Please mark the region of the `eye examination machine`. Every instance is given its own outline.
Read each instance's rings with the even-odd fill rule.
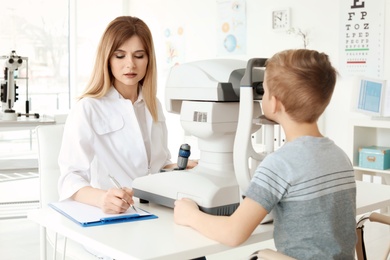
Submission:
[[[39,114],[29,114],[29,106],[30,106],[28,98],[28,58],[19,56],[16,53],[16,51],[11,51],[10,55],[0,56],[0,60],[4,60],[4,76],[1,82],[1,95],[2,111],[2,115],[0,119],[4,121],[16,121],[18,116],[24,115],[24,116],[28,117],[31,115],[35,117],[35,118],[39,118]],[[18,87],[15,80],[18,76],[18,69],[25,65],[26,71],[26,75],[24,78],[26,81],[26,114],[17,113],[13,108],[15,103],[18,99],[18,92],[17,94]]]
[[[186,133],[197,137],[200,156],[197,166],[192,169],[163,172],[137,178],[133,182],[134,196],[158,204],[173,208],[175,200],[182,198],[189,198],[195,201],[203,212],[215,215],[231,215],[237,207],[256,167],[266,154],[273,151],[273,122],[267,120],[262,117],[261,100],[263,93],[262,85],[266,59],[258,58],[247,61],[223,59],[209,60],[186,63],[172,67],[166,84],[166,104],[168,112],[180,114],[180,122]],[[251,136],[263,126],[270,127],[264,151],[256,152],[252,145]]]

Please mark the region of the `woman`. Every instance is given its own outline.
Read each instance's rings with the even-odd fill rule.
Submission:
[[[117,189],[110,180],[111,175],[122,187],[131,187],[134,178],[158,172],[165,167],[173,167],[170,160],[171,156],[167,146],[167,130],[163,113],[162,107],[156,96],[157,90],[157,80],[156,61],[152,35],[147,25],[139,18],[127,16],[122,16],[115,19],[108,25],[99,43],[95,64],[88,86],[69,115],[65,127],[59,159],[61,174],[59,181],[60,200],[71,198],[81,202],[99,207],[106,213],[120,213],[126,211],[133,202],[131,188]]]

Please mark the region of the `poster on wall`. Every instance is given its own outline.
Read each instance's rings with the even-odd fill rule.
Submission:
[[[385,9],[385,0],[377,0],[373,1],[363,0],[340,0],[341,7],[340,10],[341,19],[340,17],[340,72],[342,76],[363,76],[375,78],[383,78],[384,57]]]
[[[169,69],[173,66],[184,62],[185,58],[185,52],[184,50],[185,46],[184,27],[179,25],[180,26],[166,26],[163,33],[165,42],[165,52],[166,56],[165,69]]]
[[[217,34],[218,32],[217,43],[218,55],[223,55],[246,54],[246,7],[245,0],[218,0],[218,23]]]

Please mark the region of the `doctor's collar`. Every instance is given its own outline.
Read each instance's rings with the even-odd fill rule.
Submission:
[[[142,89],[140,86],[138,89],[138,95],[137,100],[133,103],[135,104],[139,103],[143,101],[143,97],[141,89],[142,91]]]
[[[121,99],[125,99],[114,86],[111,86],[111,87],[107,94],[105,95],[108,97],[116,97]],[[139,85],[138,90],[138,95],[137,99],[134,103],[134,104],[143,101],[142,89],[142,85]]]

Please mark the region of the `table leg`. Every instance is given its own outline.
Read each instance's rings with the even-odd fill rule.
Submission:
[[[47,255],[46,232],[46,228],[42,226],[40,226],[40,258],[41,260],[45,260],[47,259]]]

